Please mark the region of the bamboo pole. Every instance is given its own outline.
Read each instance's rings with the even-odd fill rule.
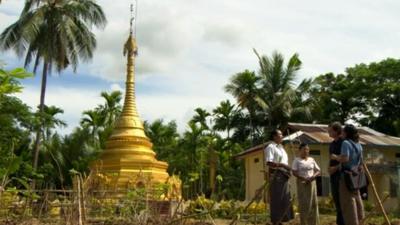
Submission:
[[[80,188],[81,192],[80,196],[81,200],[81,204],[82,210],[81,209],[82,215],[83,224],[84,223],[86,223],[86,207],[85,198],[86,200],[85,193],[85,188],[83,179],[81,174],[79,174],[78,177],[79,180],[80,178],[80,186],[81,186]]]
[[[374,183],[370,172],[366,164],[363,162],[362,164],[365,172],[371,185],[374,195],[378,203],[380,209],[383,215],[387,225],[391,225],[390,221],[383,206],[382,202],[378,194]]]
[[[83,225],[82,214],[81,197],[81,184],[80,186],[81,179],[80,181],[79,176],[76,176],[77,184],[77,193],[78,197],[77,195],[78,205],[78,221],[79,225]]]
[[[363,219],[361,224],[365,224],[365,220],[366,221],[372,216],[374,211],[376,210],[380,210],[378,208],[380,207],[377,205],[375,205],[372,211],[367,214]],[[383,198],[382,203],[386,202],[387,199],[389,199],[390,195],[387,195]]]

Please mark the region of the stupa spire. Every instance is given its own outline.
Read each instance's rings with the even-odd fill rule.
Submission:
[[[126,78],[126,87],[125,98],[122,112],[116,122],[113,130],[106,143],[106,146],[102,153],[98,162],[94,165],[98,173],[113,177],[114,181],[112,183],[120,187],[124,187],[129,183],[135,181],[139,175],[151,179],[151,183],[164,183],[169,177],[167,172],[168,164],[165,162],[159,161],[155,158],[156,154],[153,150],[151,140],[145,135],[143,124],[136,109],[135,84],[135,58],[137,54],[137,47],[134,28],[135,20],[134,9],[131,4],[131,14],[129,35],[124,47],[123,51],[127,61]]]

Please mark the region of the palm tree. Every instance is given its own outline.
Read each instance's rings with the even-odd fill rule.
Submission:
[[[120,103],[120,102],[122,98],[122,93],[119,91],[114,91],[110,93],[110,94],[106,92],[101,92],[101,98],[102,96],[105,100],[105,104],[99,108],[101,109],[99,110],[103,111],[105,118],[106,125],[111,128],[115,121],[117,116],[121,113],[122,107]]]
[[[100,111],[96,110],[87,110],[83,112],[83,118],[82,118],[80,123],[83,128],[85,128],[89,129],[91,134],[93,143],[95,147],[99,146],[99,142],[101,137],[99,133],[101,128],[104,127],[105,123],[105,116]]]
[[[248,70],[243,71],[245,72],[238,73],[234,75],[231,79],[229,84],[225,86],[225,91],[226,91],[236,98],[238,105],[242,108],[247,110],[249,114],[249,118],[251,130],[251,135],[253,138],[255,127],[253,123],[256,116],[256,105],[255,99],[258,94],[259,90],[257,84],[260,79],[255,73]]]
[[[59,73],[71,65],[75,72],[80,61],[84,61],[92,58],[96,43],[95,35],[91,31],[92,26],[103,28],[106,23],[106,18],[100,6],[96,4],[95,0],[52,0],[48,1],[40,0],[27,0],[18,20],[4,30],[0,37],[0,48],[5,50],[12,49],[20,56],[25,55],[25,66],[30,65],[33,61],[33,70],[35,74],[38,67],[42,62],[42,72],[41,91],[39,109],[41,115],[44,111],[46,86],[48,74],[54,69]],[[33,169],[36,170],[38,162],[41,132],[39,128],[36,135],[33,160]]]
[[[256,101],[263,110],[268,124],[267,131],[276,127],[284,127],[287,123],[293,113],[299,111],[301,106],[301,110],[309,112],[310,111],[300,104],[294,104],[303,96],[298,93],[302,89],[310,86],[307,81],[303,81],[297,92],[294,81],[300,68],[302,63],[299,58],[298,54],[294,54],[285,65],[284,56],[280,53],[274,51],[271,58],[264,56],[260,56],[255,49],[254,51],[258,58],[260,67],[258,74],[260,80],[261,90],[256,98]]]
[[[214,122],[215,122],[213,128],[218,131],[226,131],[227,133],[227,137],[229,140],[230,136],[230,132],[234,125],[235,119],[237,119],[237,115],[238,115],[236,108],[235,110],[235,105],[231,104],[229,100],[225,100],[227,101],[222,101],[218,107],[213,110],[213,113],[215,117]]]
[[[191,122],[195,123],[199,123],[202,130],[208,130],[209,128],[208,124],[207,123],[207,118],[212,115],[206,110],[199,107],[200,108],[196,108],[195,111],[196,113],[191,120]]]
[[[52,134],[52,129],[56,128],[57,127],[65,127],[66,123],[62,120],[61,120],[55,117],[59,114],[65,113],[64,112],[64,110],[55,106],[49,106],[45,105],[44,108],[44,113],[42,118],[41,118],[44,123],[43,124],[43,140],[46,141],[49,139]]]

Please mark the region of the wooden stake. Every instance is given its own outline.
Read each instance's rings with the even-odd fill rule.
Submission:
[[[383,206],[382,202],[377,192],[376,188],[369,170],[366,164],[363,161],[363,167],[366,174],[370,183],[375,197],[377,202],[378,202],[379,207],[383,215],[387,225],[391,225],[390,221]]]
[[[378,208],[380,207],[377,205],[375,205],[372,211],[367,214],[363,219],[361,224],[365,224],[365,221],[368,221],[366,220],[374,214],[372,213],[376,211],[374,210],[379,210]],[[387,199],[389,199],[390,195],[387,195],[383,198],[382,203],[386,202]]]

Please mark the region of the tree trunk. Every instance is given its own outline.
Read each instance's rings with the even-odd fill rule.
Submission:
[[[45,95],[47,80],[48,67],[48,63],[44,60],[43,67],[41,85],[40,101],[39,108],[39,117],[40,123],[36,134],[36,138],[34,147],[33,158],[33,169],[35,173],[37,171],[38,161],[40,149],[42,132],[43,126],[44,124],[43,117],[45,102]],[[34,184],[33,187],[34,189]]]

